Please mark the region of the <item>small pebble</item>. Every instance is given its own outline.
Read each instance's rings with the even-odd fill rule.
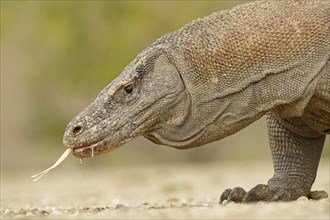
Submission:
[[[96,207],[97,208],[93,208],[92,212],[95,213],[102,212],[100,211],[104,210],[104,208]]]
[[[225,199],[222,203],[223,207],[224,206],[228,205],[229,202],[226,200]]]
[[[114,204],[119,204],[120,203],[119,199],[113,199],[112,202]]]
[[[23,209],[20,209],[17,214],[24,215],[28,214],[27,213],[27,211]]]
[[[116,204],[114,207],[114,209],[119,209],[125,206],[121,204]]]
[[[297,201],[303,201],[304,202],[308,201],[308,198],[306,196],[302,196],[298,198]]]
[[[4,213],[7,214],[12,212],[8,209],[5,209]]]
[[[46,216],[44,215],[49,215],[50,213],[46,211],[42,210],[42,212],[41,210],[39,214],[43,215]]]
[[[35,214],[31,212],[27,212],[25,216],[26,217],[30,217],[35,216]]]
[[[171,203],[175,202],[179,202],[179,199],[177,198],[170,198],[166,200],[168,201],[166,202],[173,202]]]

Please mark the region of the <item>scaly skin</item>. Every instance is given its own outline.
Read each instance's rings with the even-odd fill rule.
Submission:
[[[238,6],[230,10],[217,12],[203,18],[193,21],[177,31],[163,36],[139,54],[112,83],[103,89],[95,101],[68,124],[63,139],[65,146],[74,148],[74,155],[81,158],[106,153],[141,135],[156,143],[182,149],[200,146],[221,139],[237,132],[266,114],[275,174],[266,185],[259,184],[248,192],[239,187],[228,189],[221,195],[220,202],[224,200],[242,202],[293,200],[301,196],[313,198],[324,197],[324,192],[310,192],[316,173],[326,134],[330,134],[330,7],[327,1],[318,0],[286,1],[274,1],[266,0]]]

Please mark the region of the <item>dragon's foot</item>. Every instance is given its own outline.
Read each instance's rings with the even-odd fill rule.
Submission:
[[[222,204],[225,199],[229,202],[248,203],[262,201],[268,201],[266,202],[277,201],[290,201],[295,200],[302,196],[304,196],[297,190],[293,188],[281,189],[275,190],[268,186],[270,185],[259,184],[247,192],[242,188],[238,187],[231,189],[226,189],[222,194],[218,203]],[[325,191],[312,191],[306,196],[310,199],[314,199],[316,200],[325,198],[329,197]]]

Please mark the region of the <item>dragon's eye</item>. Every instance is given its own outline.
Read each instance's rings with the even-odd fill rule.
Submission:
[[[133,91],[133,85],[131,84],[129,84],[125,86],[124,89],[126,93],[132,93]]]

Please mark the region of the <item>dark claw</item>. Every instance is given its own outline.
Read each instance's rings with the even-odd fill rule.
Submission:
[[[243,188],[239,187],[237,187],[233,189],[230,193],[227,199],[228,202],[232,202],[230,201],[236,202],[240,202],[238,203],[242,202],[243,199],[246,194],[246,192]]]
[[[249,191],[247,193],[243,199],[243,203],[255,202],[262,201],[269,201],[273,194],[268,185],[260,184],[259,184],[253,188]]]
[[[226,189],[222,194],[219,201],[219,204],[222,204],[224,200],[227,200],[229,202],[234,202],[241,203],[246,193],[246,191],[241,187],[237,187],[233,189]]]
[[[321,191],[311,191],[308,196],[309,199],[318,200],[328,198],[328,194],[323,190]]]
[[[224,200],[228,200],[226,199],[228,198],[230,193],[231,193],[232,189],[229,188],[225,190],[221,195],[219,201],[220,206],[222,204]]]

